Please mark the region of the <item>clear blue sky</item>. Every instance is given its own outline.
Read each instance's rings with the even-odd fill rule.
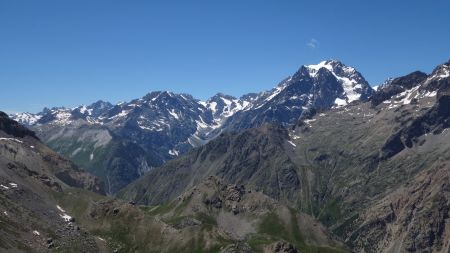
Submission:
[[[316,63],[324,59],[338,59],[358,69],[373,86],[387,78],[402,75],[415,70],[431,71],[435,66],[450,59],[450,0],[363,1],[359,0],[299,1],[277,0],[178,1],[52,0],[0,0],[0,110],[37,112],[45,106],[71,106],[90,103],[100,99],[116,102],[140,97],[152,90],[166,90],[189,93],[202,100],[220,91],[236,96],[272,88],[282,79],[296,71],[300,65]]]

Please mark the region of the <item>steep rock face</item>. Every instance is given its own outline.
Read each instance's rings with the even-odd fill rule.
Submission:
[[[398,94],[412,88],[417,85],[418,85],[422,82],[427,79],[427,74],[419,71],[417,71],[407,75],[391,80],[382,86],[378,88],[377,92],[371,97],[371,101],[373,106],[377,106],[384,101],[389,99]]]
[[[426,110],[426,113],[416,118],[410,118],[405,121],[403,127],[394,134],[388,138],[382,149],[380,159],[386,159],[392,157],[406,148],[411,148],[414,144],[419,142],[419,137],[429,134],[439,134],[445,129],[449,127],[449,123],[450,111],[449,113],[450,66],[449,62],[436,67],[431,75],[425,76],[421,73],[415,72],[404,77],[395,79],[390,83],[380,89],[374,96],[371,102],[374,106],[374,101],[378,101],[376,104],[384,103],[389,105],[389,108],[396,108],[400,105],[413,104],[418,104],[420,100],[429,100],[425,106],[418,107],[416,110]],[[401,92],[394,95],[388,96],[383,96],[393,89],[399,88]],[[405,117],[405,115],[401,115],[397,118]]]
[[[432,73],[423,84],[423,89],[431,91],[436,91],[440,94],[441,93],[447,93],[447,95],[450,91],[450,61],[447,62],[438,66],[434,69]]]
[[[450,187],[449,182],[450,168],[448,164],[446,165],[439,165],[425,172],[419,174],[394,191],[375,203],[373,207],[360,215],[360,217],[356,220],[361,222],[349,236],[347,240],[353,242],[353,247],[356,251],[375,252],[399,252],[403,251],[410,252],[447,252],[450,247],[450,226],[448,225],[450,212]]]
[[[387,159],[397,154],[406,148],[411,148],[415,143],[419,142],[419,137],[428,134],[439,134],[446,129],[450,127],[450,95],[441,95],[435,105],[431,108],[423,115],[413,120],[407,127],[403,128],[389,138],[386,142],[382,149],[381,159]]]
[[[249,186],[277,199],[292,198],[300,187],[300,183],[295,166],[284,153],[283,148],[284,141],[287,136],[287,131],[280,126],[266,125],[259,129],[252,129],[239,134],[223,134],[216,139],[197,149],[189,152],[189,155],[168,163],[148,173],[126,188],[119,196],[124,196],[144,204],[155,204],[162,203],[174,198],[196,183],[211,175],[216,175],[227,181],[239,184],[244,182]],[[269,157],[276,157],[276,159],[268,160]],[[149,188],[149,184],[155,186]]]

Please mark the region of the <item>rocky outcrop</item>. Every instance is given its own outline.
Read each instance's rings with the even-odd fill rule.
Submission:
[[[300,253],[295,246],[289,243],[283,241],[279,241],[267,247],[266,248],[264,251],[266,253]]]
[[[447,252],[450,247],[450,182],[450,166],[441,164],[426,172],[420,174],[397,190],[388,195],[376,203],[373,207],[358,218],[354,223],[361,223],[358,228],[349,235],[348,239],[356,251],[373,252]]]
[[[436,104],[423,115],[415,119],[406,127],[401,129],[390,137],[382,148],[381,150],[380,159],[385,160],[394,156],[406,148],[411,148],[416,143],[417,143],[420,137],[426,134],[440,134],[445,129],[450,127],[450,95],[443,95],[438,97]]]
[[[155,169],[131,184],[117,195],[144,204],[159,204],[174,198],[191,187],[193,182],[200,182],[212,175],[218,176],[227,182],[231,182],[240,185],[243,181],[248,186],[260,191],[276,199],[289,199],[293,201],[301,185],[296,167],[284,152],[284,144],[289,137],[286,129],[281,126],[268,124],[259,128],[251,129],[238,134],[224,134],[200,148],[194,150],[184,157],[167,163],[163,166]],[[274,156],[278,158],[272,160],[266,159]]]
[[[389,82],[378,89],[370,98],[372,106],[376,106],[383,102],[404,91],[410,89],[424,81],[428,76],[428,74],[418,71],[412,73],[405,76],[394,79]]]
[[[9,135],[20,138],[22,138],[26,136],[31,136],[29,137],[37,138],[34,132],[24,127],[17,122],[9,118],[9,116],[5,113],[0,111],[0,131],[2,131]]]

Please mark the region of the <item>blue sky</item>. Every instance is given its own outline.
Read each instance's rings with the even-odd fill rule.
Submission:
[[[415,70],[431,71],[434,67],[450,58],[450,0],[363,1],[359,0],[299,1],[254,1],[248,0],[210,1],[177,1],[49,0],[0,0],[0,110],[37,112],[45,106],[71,106],[90,103],[100,99],[116,102],[140,97],[152,90],[166,90],[189,93],[203,100],[219,91],[237,96],[247,93],[270,89],[282,79],[296,71],[300,65],[317,63],[325,59],[338,59],[358,69],[372,85],[377,84],[388,78],[406,74]]]

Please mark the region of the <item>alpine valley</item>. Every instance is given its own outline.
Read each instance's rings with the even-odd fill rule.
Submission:
[[[0,250],[7,252],[230,252],[450,252],[450,61],[437,66],[430,74],[417,71],[402,77],[388,79],[375,90],[356,69],[335,60],[327,60],[315,65],[304,65],[269,91],[246,94],[238,98],[219,93],[204,102],[186,94],[177,94],[166,91],[155,91],[133,100],[114,105],[103,101],[71,108],[55,107],[38,113],[0,114]]]

